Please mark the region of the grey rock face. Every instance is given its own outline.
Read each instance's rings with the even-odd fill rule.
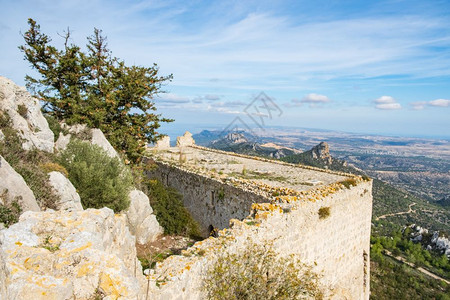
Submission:
[[[48,152],[53,152],[54,144],[54,137],[53,133],[50,129],[46,120],[42,114],[40,105],[38,100],[29,94],[24,87],[20,87],[10,80],[4,77],[0,76],[0,110],[7,114],[11,118],[12,127],[17,130],[19,135],[24,139],[23,148],[26,150],[30,150],[34,148]]]
[[[0,156],[0,204],[9,204],[16,200],[20,205],[23,211],[31,210],[32,211],[41,211],[36,201],[36,199],[33,193],[26,183],[21,175],[16,172],[2,156]]]
[[[136,235],[136,241],[140,244],[145,244],[153,241],[164,232],[162,228],[157,221],[149,202],[149,198],[141,191],[137,190],[132,190],[129,194],[130,202],[130,206],[126,213],[130,230],[132,234]]]
[[[320,159],[325,161],[329,164],[333,163],[332,162],[332,157],[329,151],[329,147],[328,143],[324,142],[321,142],[321,143],[311,149],[312,157],[315,159]]]
[[[57,204],[58,211],[59,210],[78,211],[83,210],[80,197],[75,188],[69,180],[63,174],[59,172],[54,171],[49,173],[49,183],[53,188],[55,192],[60,198],[60,200]]]
[[[92,144],[97,145],[104,149],[110,157],[115,157],[119,158],[118,154],[106,138],[103,133],[100,129],[92,129],[91,131],[92,135],[91,142]]]
[[[94,299],[97,289],[103,292],[105,299],[141,299],[144,292],[145,280],[141,270],[141,266],[136,257],[135,239],[130,233],[126,224],[126,217],[122,215],[115,215],[113,211],[107,208],[98,210],[92,209],[71,212],[63,211],[27,212],[22,215],[19,222],[0,232],[0,253],[4,251],[5,272],[0,260],[0,278],[4,278],[7,284],[7,296],[1,299]],[[2,279],[0,279],[0,296],[2,292]]]
[[[59,136],[56,142],[55,143],[55,147],[57,150],[58,151],[62,151],[66,149],[68,144],[69,144],[71,138],[71,134],[64,135],[61,131],[59,135]]]
[[[55,144],[56,149],[59,151],[65,150],[70,141],[72,134],[78,136],[84,132],[86,136],[83,137],[82,140],[85,140],[104,149],[108,155],[108,156],[113,157],[119,158],[118,154],[106,138],[102,131],[99,129],[93,128],[95,129],[90,129],[85,125],[76,124],[78,125],[69,126],[63,123],[63,127],[67,128],[70,134],[65,135],[61,133],[57,140]]]

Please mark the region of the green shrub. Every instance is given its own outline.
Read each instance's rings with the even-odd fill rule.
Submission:
[[[62,173],[65,177],[69,177],[68,172],[63,166],[57,163],[49,162],[41,164],[40,163],[40,167],[47,173],[51,173],[49,172],[56,171]]]
[[[20,115],[24,118],[26,119],[28,114],[28,110],[26,106],[24,104],[20,104],[17,106],[17,110]]]
[[[145,179],[144,183],[146,187],[145,190],[150,199],[150,203],[155,213],[159,224],[163,227],[166,234],[176,234],[188,236],[195,238],[199,238],[200,236],[199,226],[184,206],[182,200],[182,196],[175,190],[171,188],[166,188],[160,181],[152,179]]]
[[[261,245],[252,242],[248,242],[244,250],[236,254],[226,252],[222,252],[214,263],[210,266],[205,275],[202,287],[207,296],[207,299],[217,300],[228,299],[246,299],[250,300],[269,299],[269,300],[309,298],[322,299],[323,295],[318,283],[318,275],[312,272],[310,268],[301,263],[297,257],[293,255],[285,257],[278,258],[271,244]]]
[[[132,187],[132,179],[131,172],[116,158],[109,157],[105,151],[97,145],[93,145],[76,139],[72,139],[67,148],[61,153],[60,160],[60,164],[66,168],[68,172],[70,180],[76,188],[80,196],[82,204],[84,208],[100,208],[107,207],[113,209],[116,213],[129,207],[129,203],[128,194]]]
[[[13,201],[11,204],[7,205],[1,205],[0,203],[0,223],[2,223],[7,227],[15,223],[17,223],[22,210],[20,206],[17,201]],[[2,195],[0,195],[0,198],[4,197],[7,192],[7,191]]]
[[[221,188],[218,192],[218,199],[222,201],[225,199],[225,193],[223,188]]]
[[[318,210],[318,214],[320,219],[324,219],[328,217],[329,217],[330,213],[330,207],[322,207]]]
[[[60,124],[56,118],[50,115],[46,114],[44,115],[50,128],[54,135],[56,141],[58,138],[61,131],[64,135],[68,134],[68,130],[62,128],[61,124]]]
[[[352,178],[354,177],[350,178],[349,178],[340,182],[338,183],[340,183],[346,187],[348,189],[352,188],[351,187],[351,186],[355,186],[357,185],[357,181],[356,178]]]
[[[0,112],[0,129],[1,129],[10,125],[10,119],[9,115],[1,111]]]

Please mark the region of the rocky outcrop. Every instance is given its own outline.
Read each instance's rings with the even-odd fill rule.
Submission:
[[[65,210],[70,211],[83,210],[80,197],[75,188],[69,180],[62,173],[55,171],[49,173],[49,183],[53,188],[55,193],[59,196],[60,200],[56,205],[58,210]]]
[[[59,134],[59,136],[57,140],[56,139],[55,146],[56,150],[61,151],[66,149],[69,143],[71,138],[71,134],[64,135],[61,131]]]
[[[54,144],[54,137],[53,133],[50,129],[46,120],[42,114],[40,105],[38,100],[30,95],[24,87],[17,86],[14,82],[4,77],[0,76],[0,110],[7,114],[9,116],[12,126],[24,140],[22,147],[26,150],[30,150],[34,148],[48,152],[53,152]]]
[[[331,155],[329,151],[329,147],[328,143],[324,142],[321,142],[321,143],[312,148],[310,151],[313,159],[318,159],[322,160],[328,164],[331,164],[333,160]]]
[[[193,138],[192,139],[192,134],[188,131],[186,131],[184,135],[179,137],[177,137],[177,141],[176,146],[179,147],[186,147],[190,146],[195,145],[195,142]]]
[[[106,138],[101,130],[94,128],[96,129],[91,129],[91,135],[92,135],[91,139],[91,143],[95,145],[99,146],[105,150],[110,157],[115,157],[119,158],[118,154]]]
[[[129,194],[130,202],[130,206],[126,213],[129,226],[131,233],[135,235],[137,243],[142,245],[154,241],[157,237],[163,233],[163,228],[159,224],[154,214],[149,202],[149,198],[141,191],[137,190],[132,190]]]
[[[142,273],[140,262],[136,258],[135,238],[131,235],[126,224],[126,217],[122,215],[114,215],[113,211],[107,208],[98,210],[92,209],[70,212],[65,211],[27,212],[22,215],[19,222],[0,232],[0,241],[1,249],[5,254],[6,272],[7,292],[7,296],[1,299],[92,299],[100,295],[105,299],[136,299],[144,293],[145,279]],[[2,268],[0,263],[0,273]]]
[[[105,150],[109,157],[114,157],[119,158],[118,154],[106,138],[102,131],[96,128],[92,129],[84,125],[77,124],[77,125],[70,126],[63,124],[64,128],[68,129],[69,134],[65,135],[61,132],[55,144],[56,149],[59,151],[65,150],[70,141],[72,135],[76,136],[82,140],[89,141],[90,143],[98,146]]]
[[[24,180],[22,176],[15,171],[1,155],[0,158],[0,204],[9,204],[16,200],[19,203],[23,211],[31,210],[32,211],[39,211],[40,209],[36,201],[36,199],[33,193]]]
[[[228,142],[234,144],[244,143],[248,142],[248,141],[243,134],[238,133],[234,133],[232,132],[228,134],[227,134],[224,139]]]

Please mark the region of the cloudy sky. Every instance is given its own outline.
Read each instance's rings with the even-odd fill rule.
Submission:
[[[157,1],[73,0],[55,1],[45,0],[23,1],[0,0],[0,74],[24,85],[24,74],[33,74],[17,47],[23,43],[20,33],[27,31],[27,18],[31,17],[39,23],[43,32],[51,36],[55,45],[62,45],[61,33],[69,27],[72,32],[72,43],[83,45],[95,27],[104,30],[113,54],[131,64],[149,66],[158,63],[162,75],[173,73],[174,80],[163,88],[168,92],[155,100],[159,111],[165,116],[175,118],[177,122],[164,129],[185,128],[193,130],[201,128],[224,127],[238,116],[247,117],[246,106],[263,91],[282,112],[269,116],[262,110],[253,113],[266,120],[265,126],[292,126],[395,135],[450,137],[450,1],[332,1]]]

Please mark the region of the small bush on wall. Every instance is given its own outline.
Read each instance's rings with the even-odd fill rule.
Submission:
[[[330,216],[330,209],[331,211],[330,207],[321,207],[318,212],[319,216],[320,219],[324,219]]]
[[[203,290],[206,294],[208,299],[216,300],[229,299],[240,299],[253,300],[266,299],[270,300],[310,298],[319,299],[323,299],[323,294],[318,283],[319,276],[310,270],[311,268],[301,263],[297,256],[291,255],[284,257],[277,256],[271,244],[257,244],[250,241],[242,251],[238,253],[229,253],[225,251],[219,255],[217,261],[210,266],[205,275],[203,283]]]

